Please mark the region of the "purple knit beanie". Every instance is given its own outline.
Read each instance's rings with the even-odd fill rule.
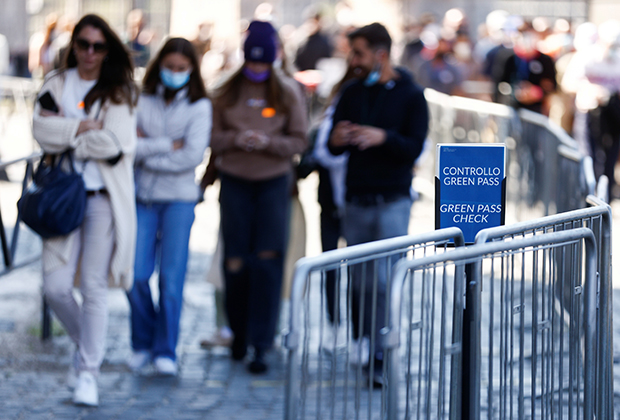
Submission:
[[[268,63],[273,63],[276,57],[276,49],[275,30],[270,23],[262,21],[254,21],[249,24],[247,37],[244,44],[244,56],[246,61]]]

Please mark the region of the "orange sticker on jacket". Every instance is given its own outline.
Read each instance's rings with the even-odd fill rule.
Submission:
[[[270,118],[274,117],[276,113],[275,109],[270,107],[267,107],[262,109],[262,117],[265,118]]]
[[[84,109],[85,106],[84,101],[80,101],[77,106],[78,109]]]

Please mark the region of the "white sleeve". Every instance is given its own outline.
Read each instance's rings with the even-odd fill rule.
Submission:
[[[328,148],[328,142],[330,133],[332,128],[333,116],[336,100],[326,110],[322,121],[318,129],[313,155],[320,165],[328,169],[339,168],[347,164],[348,154],[347,152],[340,155],[335,155],[331,154]]]

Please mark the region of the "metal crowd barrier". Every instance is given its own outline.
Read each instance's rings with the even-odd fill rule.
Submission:
[[[9,97],[14,101],[15,105],[16,111],[23,112],[32,113],[32,107],[28,104],[36,95],[39,90],[43,80],[39,80],[28,78],[23,78],[7,76],[0,76],[0,95],[4,97]]]
[[[390,293],[391,307],[388,330],[386,334],[388,374],[388,419],[551,419],[562,418],[590,420],[594,418],[595,390],[601,383],[596,364],[596,279],[597,254],[595,236],[587,227],[481,244],[415,259],[402,259],[395,267]],[[444,328],[449,309],[459,310],[464,280],[484,285],[488,300],[476,318],[453,321],[452,329]],[[464,330],[475,327],[488,331],[488,340],[485,344],[490,362],[480,368],[468,363],[472,355],[465,352],[468,339],[463,339]],[[575,291],[569,302],[558,298],[556,291],[565,287]],[[412,307],[418,303],[407,298],[425,290],[426,296],[421,308]],[[571,271],[558,269],[567,260],[571,262]],[[441,325],[439,330],[433,320]]]
[[[430,115],[429,138],[435,143],[492,143],[499,142],[507,144],[507,185],[506,196],[508,221],[520,221],[585,207],[585,196],[595,193],[595,184],[589,175],[593,173],[591,159],[580,154],[576,141],[543,115],[525,110],[516,111],[508,106],[466,98],[449,96],[426,88],[425,96],[429,105]]]
[[[561,231],[583,227],[591,229],[594,235],[598,252],[597,265],[598,280],[597,313],[597,353],[598,373],[601,377],[597,387],[597,418],[613,418],[613,345],[612,300],[613,288],[611,274],[611,207],[595,196],[588,196],[586,200],[590,207],[506,226],[497,227],[480,231],[476,238],[476,243],[503,241],[536,236],[545,233]],[[484,284],[475,284],[466,291],[472,298],[471,302],[476,312],[482,311],[482,301],[489,301],[483,297],[483,293],[493,293],[488,288],[484,290]],[[479,373],[481,364],[481,336],[479,328],[472,336],[472,340],[477,346],[472,360],[476,367],[471,370]],[[559,275],[570,274],[573,268],[574,261],[566,260],[555,262]],[[565,287],[560,291],[555,291],[558,298],[570,304],[572,297],[572,288]],[[489,356],[487,364],[492,365],[492,356]],[[489,313],[493,313],[493,307],[488,307]],[[569,306],[566,314],[571,315]],[[491,395],[490,389],[487,395]]]
[[[285,337],[285,346],[288,352],[285,419],[384,418],[387,411],[386,399],[387,383],[382,384],[381,389],[373,390],[372,376],[365,371],[374,372],[375,363],[372,349],[382,348],[379,338],[371,333],[369,342],[370,356],[362,354],[361,345],[354,350],[352,337],[361,337],[364,329],[375,332],[378,323],[388,315],[389,301],[384,294],[390,288],[391,268],[398,258],[407,257],[411,258],[444,253],[450,242],[463,245],[462,231],[454,227],[421,235],[393,238],[327,252],[315,257],[302,258],[297,262],[293,282],[290,307],[289,330]],[[337,314],[330,324],[327,315],[330,311]],[[423,304],[422,296],[413,296],[416,302]],[[385,365],[380,370],[381,377],[386,377]],[[328,281],[331,272],[334,276],[333,286]],[[329,303],[327,295],[331,292],[333,300]],[[454,316],[459,316],[461,311],[454,311]],[[368,361],[369,367],[362,367]]]
[[[12,233],[11,240],[8,239],[4,221],[0,211],[0,242],[2,249],[2,253],[4,265],[4,270],[0,271],[0,276],[4,275],[15,269],[27,265],[40,258],[40,251],[36,256],[28,258],[24,261],[16,263],[15,259],[17,251],[20,228],[20,215],[18,214],[14,224]],[[26,189],[32,179],[34,169],[34,165],[41,157],[41,152],[37,152],[29,156],[5,162],[0,162],[0,171],[6,170],[10,166],[21,164],[25,164],[25,168],[24,177],[22,181],[22,192]]]
[[[19,211],[14,223],[10,241],[8,237],[5,221],[0,211],[0,244],[2,249],[2,253],[4,268],[0,273],[0,277],[9,273],[14,270],[33,263],[41,258],[41,248],[38,246],[36,252],[31,253],[19,261],[15,260],[18,250],[21,221]],[[40,160],[42,153],[37,152],[26,157],[4,162],[0,162],[0,171],[5,171],[8,167],[25,164],[24,176],[22,182],[22,192],[27,188],[32,179],[35,167],[35,163]],[[42,301],[41,338],[45,340],[51,337],[51,311],[43,296]]]

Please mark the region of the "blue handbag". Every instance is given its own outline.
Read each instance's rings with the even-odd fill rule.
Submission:
[[[33,177],[33,183],[25,190],[17,204],[20,217],[23,222],[43,238],[50,238],[67,235],[81,225],[84,217],[87,199],[85,186],[81,175],[75,171],[70,150],[61,154],[57,160],[55,155],[43,155],[39,165]],[[69,160],[69,172],[63,171],[62,166],[65,159]]]

